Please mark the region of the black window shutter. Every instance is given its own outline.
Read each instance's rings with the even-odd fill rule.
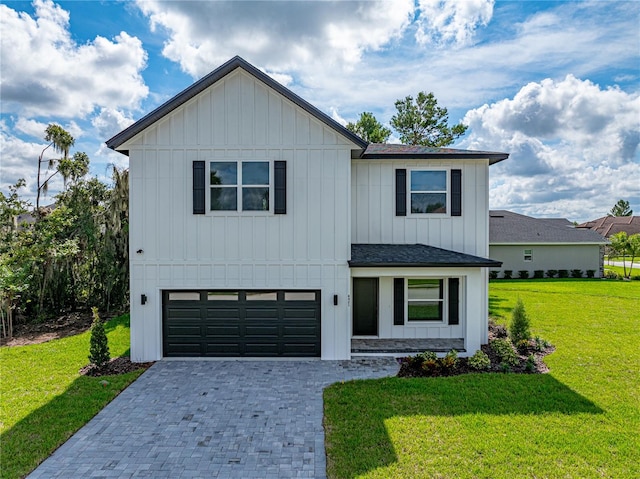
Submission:
[[[193,214],[205,214],[205,181],[206,177],[205,170],[205,161],[193,161]]]
[[[406,207],[407,203],[406,180],[406,169],[396,169],[396,216],[406,216],[407,212],[407,208]]]
[[[274,214],[286,214],[286,161],[275,161],[274,164]]]
[[[458,325],[459,323],[459,282],[459,278],[449,278],[449,302],[448,300],[449,308],[449,325]]]
[[[394,278],[394,325],[404,325],[404,278]]]
[[[462,194],[461,173],[461,169],[452,169],[451,172],[451,216],[461,216],[462,212]]]

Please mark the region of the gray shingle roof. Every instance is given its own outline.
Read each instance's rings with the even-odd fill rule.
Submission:
[[[489,244],[519,244],[542,243],[569,243],[606,244],[607,240],[593,230],[575,228],[568,220],[559,218],[545,219],[538,219],[504,210],[491,210],[489,221]]]
[[[502,263],[498,261],[422,244],[351,244],[351,259],[349,263],[350,267],[500,267]]]
[[[439,148],[416,145],[388,144],[371,143],[366,148],[358,157],[364,159],[387,159],[400,158],[405,159],[409,158],[414,159],[487,159],[488,157],[490,165],[509,158],[509,153],[457,149],[449,148]]]
[[[106,141],[108,147],[115,150],[121,145],[148,127],[209,87],[236,69],[241,68],[276,91],[307,112],[360,147],[365,148],[368,143],[364,140],[303,99],[281,84],[240,57],[236,56],[231,59],[178,94],[121,132]],[[129,154],[124,150],[123,153]]]
[[[612,235],[623,231],[630,235],[636,234],[640,233],[640,216],[634,216],[618,217],[606,216],[578,225],[577,228],[586,228],[595,231],[603,236],[608,238]]]

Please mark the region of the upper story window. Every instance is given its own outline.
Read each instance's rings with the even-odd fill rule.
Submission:
[[[447,214],[447,171],[443,170],[412,170],[410,173],[410,205],[412,214]]]
[[[211,161],[210,166],[210,210],[215,211],[270,211],[269,199],[271,178],[269,161]]]

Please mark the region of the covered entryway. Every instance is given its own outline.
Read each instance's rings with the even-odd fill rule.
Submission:
[[[246,356],[251,357],[311,357],[320,356],[321,336],[320,291],[233,291],[163,291],[163,357],[211,356],[220,357]]]

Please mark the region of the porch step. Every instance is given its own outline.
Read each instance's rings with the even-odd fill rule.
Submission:
[[[441,352],[447,352],[452,349],[454,349],[459,352],[465,352],[463,338],[453,338],[449,339],[351,339],[351,354],[415,354],[426,351]]]

